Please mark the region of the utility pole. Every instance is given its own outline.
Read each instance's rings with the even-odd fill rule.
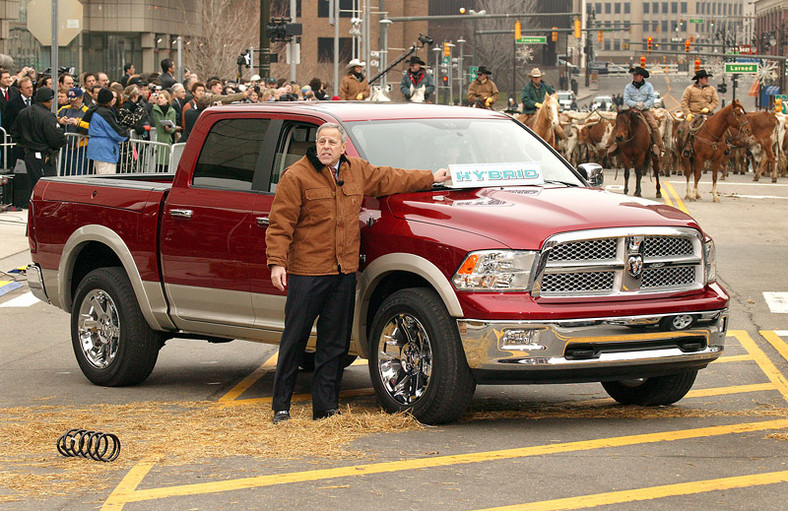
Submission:
[[[259,59],[260,77],[265,78],[270,77],[270,41],[266,33],[266,26],[270,19],[270,0],[260,0],[260,55]]]

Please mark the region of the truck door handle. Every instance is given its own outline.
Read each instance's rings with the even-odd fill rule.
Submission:
[[[269,217],[265,216],[261,217],[257,217],[256,220],[258,226],[263,227],[268,226],[270,222]]]
[[[187,218],[188,219],[192,217],[193,212],[192,210],[182,209],[172,209],[169,214],[173,217]]]

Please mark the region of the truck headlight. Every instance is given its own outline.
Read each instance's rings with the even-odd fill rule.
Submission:
[[[458,290],[488,291],[528,291],[533,265],[537,252],[529,251],[501,250],[485,250],[472,252],[467,256],[453,277],[453,283]]]
[[[705,273],[704,278],[706,284],[716,281],[716,251],[714,241],[708,237],[704,241],[704,269]]]

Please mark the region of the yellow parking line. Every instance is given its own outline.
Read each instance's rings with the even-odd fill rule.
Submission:
[[[735,337],[754,359],[761,369],[786,400],[788,400],[788,380],[776,367],[768,357],[757,345],[747,332],[743,330],[737,330],[733,331],[728,331],[728,335]]]
[[[138,490],[125,494],[125,503],[146,501],[171,497],[204,494],[263,487],[284,484],[397,472],[484,462],[498,461],[518,458],[646,444],[769,430],[778,430],[788,427],[788,419],[773,420],[698,428],[564,443],[482,452],[424,458],[278,474],[193,484]]]
[[[142,460],[132,468],[113,491],[103,505],[100,511],[121,511],[128,500],[126,500],[135,490],[156,463],[157,459]]]
[[[772,331],[765,331],[761,330],[760,333],[778,352],[782,357],[788,361],[788,344],[785,343],[776,332]]]
[[[734,386],[692,390],[686,394],[686,398],[708,397],[733,394],[773,390],[777,388],[775,384],[771,383],[764,383],[760,384],[755,384]]]
[[[697,481],[604,493],[507,506],[492,508],[488,508],[483,511],[514,511],[518,510],[541,511],[573,510],[608,505],[650,500],[660,498],[750,487],[788,482],[788,471],[775,472]]]
[[[673,186],[669,181],[665,181],[664,186],[668,191],[674,198],[676,203],[676,207],[687,214],[690,214],[686,207],[683,201]]]
[[[267,373],[276,367],[276,365],[278,358],[278,350],[259,367],[240,382],[223,396],[219,398],[218,402],[225,404],[234,401]]]

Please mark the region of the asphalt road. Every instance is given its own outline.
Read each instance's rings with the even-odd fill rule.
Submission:
[[[711,203],[708,173],[701,182],[702,201],[683,201],[683,178],[663,179],[664,202],[688,211],[716,241],[718,277],[732,296],[729,335],[724,356],[701,373],[691,393],[675,406],[646,409],[622,407],[609,400],[599,384],[479,387],[469,414],[457,424],[429,428],[390,419],[377,411],[365,365],[350,366],[343,381],[345,416],[315,424],[306,418],[308,398],[299,397],[293,411],[299,416],[282,429],[269,426],[274,347],[243,342],[216,345],[176,339],[167,343],[152,376],[138,387],[98,388],[81,376],[69,340],[69,316],[51,306],[28,300],[26,284],[0,297],[0,445],[4,460],[0,470],[0,510],[66,509],[70,510],[361,509],[584,509],[739,509],[783,510],[788,481],[788,311],[777,312],[782,296],[763,293],[788,293],[788,276],[782,268],[788,236],[788,180],[753,184],[750,176],[733,176],[720,185],[721,203]],[[55,448],[56,437],[70,427],[93,428],[118,434],[124,446],[119,459],[112,463],[60,458]],[[3,236],[0,270],[7,272],[29,261],[24,248],[24,214],[0,214],[0,232]],[[623,177],[607,170],[606,188],[620,194]],[[309,393],[309,374],[301,374],[297,394]],[[654,198],[654,183],[645,179],[644,197]]]

